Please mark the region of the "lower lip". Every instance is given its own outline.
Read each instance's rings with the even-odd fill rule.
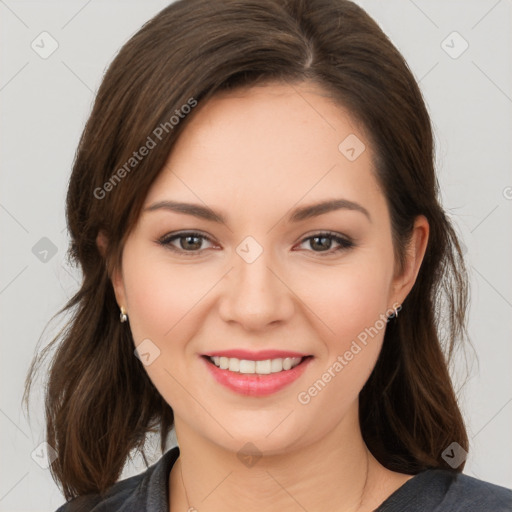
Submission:
[[[223,385],[236,393],[247,396],[267,396],[277,392],[293,382],[299,378],[305,370],[312,357],[308,357],[292,369],[264,375],[254,374],[244,374],[232,372],[228,370],[221,369],[214,364],[205,357],[201,357],[209,370],[217,382]]]

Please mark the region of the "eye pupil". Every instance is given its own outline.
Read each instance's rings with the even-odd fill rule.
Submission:
[[[311,246],[314,248],[320,248],[320,250],[328,250],[330,247],[332,241],[329,237],[321,236],[314,236],[316,237],[312,237],[312,241]],[[317,242],[319,240],[321,241],[318,245]],[[327,242],[327,246],[326,247],[325,242]]]
[[[189,236],[185,236],[181,237],[181,240],[186,240],[185,244],[183,243],[179,244],[181,245],[183,249],[199,249],[201,246],[201,237],[193,235],[187,235]],[[196,243],[192,242],[189,246],[189,241],[192,239],[196,239]]]

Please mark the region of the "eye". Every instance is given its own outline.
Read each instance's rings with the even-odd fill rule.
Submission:
[[[202,247],[204,241],[212,242],[210,238],[198,232],[183,232],[179,233],[171,233],[166,235],[156,242],[171,250],[187,256],[198,256],[206,248]],[[352,248],[356,245],[347,238],[336,233],[328,232],[321,232],[313,235],[302,240],[301,245],[307,243],[313,248],[313,252],[319,253],[323,256],[328,255]],[[339,247],[332,248],[333,241]]]
[[[309,243],[311,248],[313,248],[313,252],[320,253],[327,255],[342,251],[347,250],[355,246],[353,242],[347,238],[336,233],[328,232],[321,232],[313,235],[302,240],[301,245],[305,243]],[[334,241],[339,246],[332,249],[331,248]]]
[[[209,238],[202,234],[197,232],[181,232],[183,233],[172,234],[168,234],[156,241],[161,245],[171,250],[190,256],[195,256],[202,252],[205,248],[202,248],[203,241],[207,241],[212,242]]]

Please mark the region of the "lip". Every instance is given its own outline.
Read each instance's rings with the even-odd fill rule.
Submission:
[[[304,357],[300,364],[289,370],[284,370],[278,373],[273,373],[264,375],[250,374],[242,374],[221,369],[211,362],[206,355],[200,358],[206,366],[209,372],[218,383],[238,394],[246,396],[261,397],[268,396],[278,392],[295,381],[302,375],[313,358],[312,356],[303,356],[299,354],[295,356],[286,355],[285,357]],[[275,354],[271,357],[259,357],[261,354],[276,353],[280,354],[278,357],[283,357],[281,354],[294,354],[292,352],[272,351],[264,351],[257,354],[259,358],[254,360],[262,360],[276,358]],[[229,356],[223,354],[244,353],[245,358],[250,359],[245,356],[246,351],[225,351],[212,354],[227,357],[241,357],[233,355]],[[251,358],[255,357],[253,352]]]
[[[232,350],[226,350],[210,352],[203,354],[204,355],[210,357],[216,356],[241,359],[258,361],[262,360],[292,357],[305,357],[309,355],[296,352],[269,349],[255,352],[241,349],[234,349]]]

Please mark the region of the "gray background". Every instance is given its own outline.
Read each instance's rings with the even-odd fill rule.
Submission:
[[[123,43],[148,19],[166,5],[167,1],[30,1],[0,0],[1,40],[0,94],[2,123],[0,211],[1,246],[0,277],[1,336],[0,439],[0,511],[53,511],[64,501],[49,472],[35,461],[44,460],[44,424],[40,390],[33,395],[30,424],[20,406],[25,376],[39,338],[49,320],[77,288],[79,274],[66,263],[67,237],[63,212],[66,186],[77,143],[105,68]],[[512,488],[512,391],[510,371],[512,330],[511,216],[512,202],[511,145],[512,137],[511,0],[434,1],[418,0],[358,1],[379,23],[403,53],[422,88],[432,116],[436,134],[438,168],[444,205],[464,240],[471,273],[472,299],[469,315],[470,335],[480,364],[470,363],[470,376],[466,383],[460,377],[465,362],[460,355],[454,372],[472,444],[464,473]],[[44,59],[30,47],[39,43],[38,52],[51,49],[52,40],[42,32],[47,31],[59,46],[53,54]],[[46,327],[39,347],[46,345],[62,322],[56,321]],[[144,469],[138,458],[123,471],[124,478]],[[150,442],[151,461],[157,461],[160,452]]]

